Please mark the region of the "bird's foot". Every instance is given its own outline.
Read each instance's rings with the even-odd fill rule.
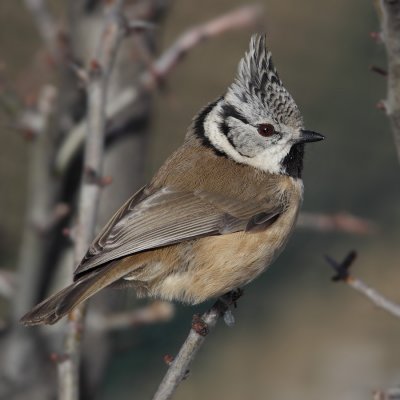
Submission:
[[[233,308],[237,308],[237,300],[242,296],[244,292],[242,288],[238,288],[231,291],[220,297],[220,301],[228,308],[233,305],[235,307]]]
[[[243,294],[243,289],[237,288],[220,297],[217,306],[221,315],[223,318],[225,323],[231,328],[235,323],[235,319],[231,310],[230,311],[230,306],[234,305],[234,308],[237,308],[237,301]]]

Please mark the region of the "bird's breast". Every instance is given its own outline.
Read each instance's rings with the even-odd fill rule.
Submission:
[[[268,267],[279,254],[285,245],[295,225],[302,198],[302,185],[300,181],[298,187],[293,193],[293,197],[288,207],[273,224],[262,231],[252,232],[238,232],[226,235],[205,237],[194,241],[179,244],[176,248],[182,261],[181,268],[177,269],[162,281],[157,289],[163,298],[176,299],[189,303],[199,303],[208,299],[219,296],[227,292],[250,282]]]

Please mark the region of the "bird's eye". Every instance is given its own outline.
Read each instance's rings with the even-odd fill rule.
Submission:
[[[275,129],[273,125],[271,124],[260,124],[258,127],[258,133],[262,136],[267,137],[271,136],[275,134]]]

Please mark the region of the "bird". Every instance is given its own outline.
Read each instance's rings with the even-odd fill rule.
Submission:
[[[295,226],[303,197],[302,171],[305,143],[323,140],[324,135],[305,129],[302,115],[296,103],[283,84],[273,63],[265,33],[252,34],[248,49],[239,63],[235,79],[223,95],[203,108],[192,121],[183,143],[164,163],[148,184],[135,193],[115,214],[99,233],[74,272],[73,283],[37,305],[20,319],[24,325],[53,324],[96,293],[107,287],[129,287],[134,289],[138,297],[147,297],[180,302],[192,305],[221,296],[244,286],[261,274],[277,257],[285,246]]]

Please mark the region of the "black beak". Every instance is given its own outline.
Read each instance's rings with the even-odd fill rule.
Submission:
[[[303,143],[314,142],[322,140],[326,139],[325,138],[324,136],[318,133],[312,131],[306,130],[301,130],[301,134],[297,142],[298,143]]]

